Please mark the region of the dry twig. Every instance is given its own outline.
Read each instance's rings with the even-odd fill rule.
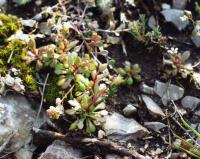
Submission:
[[[38,120],[42,107],[44,99],[45,88],[46,88],[47,83],[49,75],[49,73],[48,73],[45,79],[45,81],[43,87],[41,97],[42,95],[40,104],[39,108],[36,119],[36,122]]]
[[[34,133],[41,138],[46,138],[54,140],[59,139],[57,140],[62,140],[69,144],[74,145],[95,145],[101,148],[101,150],[105,150],[106,151],[115,153],[119,155],[127,156],[131,156],[136,158],[139,159],[147,159],[149,158],[140,154],[136,151],[132,149],[128,149],[117,143],[111,141],[107,139],[101,139],[101,140],[96,138],[78,137],[70,137],[70,136],[55,132],[51,131],[43,130],[35,128],[33,128]]]

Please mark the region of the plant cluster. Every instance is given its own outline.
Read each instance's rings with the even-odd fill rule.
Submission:
[[[163,41],[164,43],[162,33],[161,34],[159,26],[155,27],[152,31],[147,32],[146,29],[146,19],[144,15],[140,15],[140,16],[139,20],[133,21],[131,25],[131,33],[135,38],[137,40],[140,42],[144,43],[146,45],[150,43],[161,44],[162,44]]]
[[[191,64],[187,63],[187,61],[190,56],[190,52],[187,51],[182,54],[180,53],[178,53],[178,48],[171,48],[171,49],[167,51],[167,56],[163,59],[164,69],[165,73],[164,78],[166,78],[166,79],[180,75],[182,78],[186,78],[192,75],[193,71],[193,66],[192,68]]]
[[[118,75],[112,68],[109,62],[103,64],[96,56],[99,52],[103,51],[103,42],[100,35],[93,31],[86,31],[82,32],[73,22],[63,22],[59,15],[50,20],[55,22],[50,28],[55,31],[51,33],[51,37],[55,41],[51,44],[37,48],[35,38],[30,36],[30,37],[24,45],[23,50],[23,56],[20,55],[21,51],[15,54],[21,57],[18,61],[24,60],[25,67],[30,69],[34,66],[36,72],[41,73],[45,72],[50,74],[48,83],[46,86],[46,92],[44,96],[47,103],[52,103],[56,102],[55,106],[50,106],[47,111],[48,115],[51,119],[59,119],[65,116],[70,116],[73,121],[69,129],[72,130],[80,130],[85,129],[87,133],[91,134],[96,130],[96,126],[100,126],[102,122],[102,117],[108,114],[106,110],[106,99],[115,93],[118,86],[125,83],[132,85],[134,80],[139,80],[140,69],[139,65],[132,65],[126,61],[125,68],[120,68],[126,72]],[[12,56],[11,61],[15,59],[15,56]],[[21,73],[23,70],[21,67],[20,69]],[[11,41],[12,42],[17,41],[15,40]]]
[[[174,78],[172,77],[179,78],[188,79],[195,87],[199,89],[200,85],[200,76],[197,70],[195,70],[196,66],[197,68],[199,64],[192,65],[188,60],[190,56],[190,52],[186,51],[182,53],[178,53],[178,48],[171,48],[171,49],[167,51],[167,55],[163,58],[163,68],[164,74],[162,78],[167,79]]]
[[[180,137],[176,135],[175,135],[177,138],[175,142],[173,144],[173,148],[178,149],[176,150],[180,150],[194,157],[199,159],[200,157],[200,149],[199,145],[190,139],[185,139]],[[183,124],[184,128],[185,128],[194,135],[194,137],[198,138],[200,137],[200,133],[196,130],[181,117],[181,123]]]
[[[125,62],[124,67],[116,69],[108,57],[107,62],[103,63],[97,58],[99,54],[106,56],[101,52],[107,52],[104,48],[104,42],[101,36],[91,29],[88,29],[89,25],[86,20],[80,24],[73,18],[66,21],[60,11],[56,12],[52,12],[48,10],[49,16],[46,23],[48,27],[42,30],[47,29],[52,41],[52,43],[37,48],[35,36],[33,35],[24,34],[21,29],[22,29],[19,18],[12,20],[12,25],[16,27],[12,28],[9,21],[5,21],[4,19],[8,18],[12,19],[8,16],[2,15],[4,25],[8,24],[7,30],[3,32],[8,33],[3,37],[7,39],[2,44],[4,47],[0,49],[0,68],[2,92],[8,88],[21,93],[33,91],[37,91],[39,86],[36,81],[40,82],[43,77],[42,74],[50,74],[45,88],[44,99],[49,104],[55,103],[55,106],[50,106],[47,112],[51,119],[59,119],[67,115],[73,121],[69,129],[72,130],[80,130],[85,129],[88,134],[95,132],[96,128],[102,124],[104,116],[108,114],[106,110],[106,99],[117,92],[117,86],[126,84],[130,86],[141,79],[140,74],[141,70],[138,64],[133,65],[129,62]],[[14,67],[17,71],[17,74],[11,71]],[[36,80],[36,74],[41,77]],[[0,30],[5,27],[0,26]]]
[[[141,79],[140,72],[141,74],[141,69],[139,65],[137,64],[132,65],[130,62],[126,61],[124,64],[124,68],[120,67],[117,69],[117,73],[121,76],[121,78],[124,82],[126,84],[130,86],[131,85],[136,81],[140,81]]]
[[[38,50],[38,54],[42,54],[42,62],[41,62],[44,66],[48,66],[53,68],[55,73],[58,77],[57,85],[62,89],[63,95],[62,100],[56,98],[61,102],[57,102],[56,107],[52,106],[47,110],[48,113],[51,118],[58,119],[62,115],[67,114],[75,117],[77,119],[70,125],[70,130],[79,129],[83,129],[85,126],[87,133],[93,133],[95,130],[95,126],[100,125],[100,119],[98,122],[98,119],[105,115],[107,115],[107,111],[105,109],[105,99],[109,96],[111,87],[115,87],[123,82],[122,80],[115,77],[117,75],[110,75],[107,62],[103,64],[95,59],[96,58],[91,58],[89,54],[85,54],[81,58],[76,51],[75,45],[71,46],[71,44],[76,42],[68,42],[66,43],[70,45],[63,46],[59,40],[57,47],[52,48],[51,46],[46,47],[46,51],[43,53],[40,52],[41,49]],[[65,112],[64,109],[66,103],[62,103],[66,100],[64,99],[71,99],[68,102],[68,108]],[[64,43],[66,40],[64,38]]]

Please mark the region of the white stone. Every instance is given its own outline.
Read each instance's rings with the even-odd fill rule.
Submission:
[[[164,17],[167,22],[171,22],[179,31],[182,31],[184,29],[188,26],[189,22],[188,20],[185,21],[181,20],[181,18],[184,14],[184,11],[183,10],[173,9],[167,9],[169,10],[165,10],[161,11],[161,13]]]
[[[72,147],[67,145],[64,141],[57,140],[55,141],[51,145],[47,147],[46,151],[38,158],[41,159],[78,159],[82,158],[82,155],[80,150],[72,148]]]
[[[16,135],[12,138],[9,150],[14,151],[29,143],[32,137],[31,132],[32,127],[36,118],[37,112],[37,110],[32,109],[32,105],[28,102],[26,98],[20,95],[7,94],[5,97],[3,96],[0,97],[0,137],[4,139],[5,139],[9,136],[8,135],[15,131]]]
[[[148,130],[141,125],[136,121],[134,119],[130,119],[126,118],[120,114],[119,114],[115,112],[111,115],[106,116],[106,121],[104,125],[103,126],[107,136],[108,136],[108,138],[115,140],[124,141],[130,139],[135,139],[140,138],[148,134]]]
[[[184,10],[187,4],[187,1],[189,0],[173,0],[173,5],[172,5],[174,9],[177,9]]]
[[[150,129],[155,131],[156,132],[160,133],[160,129],[165,128],[163,127],[167,127],[168,126],[160,122],[144,122],[144,126]]]
[[[162,98],[162,101],[165,106],[169,103],[167,102],[174,101],[178,100],[183,97],[184,91],[184,89],[173,84],[160,82],[161,81],[156,81],[155,83],[154,90],[156,94]]]
[[[182,106],[186,109],[190,110],[191,111],[195,110],[199,105],[200,103],[200,99],[196,97],[190,96],[185,96],[181,101]]]
[[[137,110],[135,106],[131,104],[128,104],[123,110],[124,115],[128,117],[134,114]]]
[[[149,97],[145,95],[142,95],[142,98],[148,110],[153,114],[161,116],[165,116],[165,115],[159,105],[156,103]]]

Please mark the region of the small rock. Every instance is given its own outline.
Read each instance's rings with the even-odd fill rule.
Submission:
[[[22,147],[19,151],[18,150],[15,154],[16,159],[32,159],[32,155],[33,155],[31,148],[28,146],[23,148]]]
[[[191,39],[193,43],[194,43],[196,47],[200,47],[200,25],[196,25],[192,33]]]
[[[151,94],[149,95],[154,95],[155,94],[154,89],[154,88],[147,85],[143,82],[142,82],[139,87],[139,88],[142,93]]]
[[[172,5],[174,9],[177,9],[184,10],[187,4],[187,1],[189,0],[173,0],[173,5]]]
[[[196,97],[190,96],[185,96],[181,101],[182,106],[186,109],[191,110],[189,111],[193,111],[199,106],[200,102],[200,99]]]
[[[57,140],[55,141],[51,144],[51,145],[47,147],[46,151],[43,153],[42,154],[39,158],[40,159],[80,159],[82,157],[81,152],[80,150],[72,148],[73,147],[68,146],[65,142]]]
[[[4,139],[6,139],[11,132],[16,132],[16,135],[12,138],[9,150],[14,151],[19,149],[26,144],[30,142],[32,138],[31,131],[33,125],[37,115],[37,110],[32,109],[31,105],[24,96],[18,95],[8,94],[5,96],[0,97],[0,137]]]
[[[148,134],[148,130],[141,125],[136,121],[134,119],[130,119],[126,118],[120,114],[119,114],[115,112],[111,115],[106,116],[106,121],[103,126],[107,136],[111,139],[121,141],[126,141],[130,139],[135,139],[140,138]]]
[[[142,98],[148,110],[153,114],[155,114],[161,116],[165,116],[165,115],[162,110],[157,103],[156,103],[149,97],[145,95],[142,95]]]
[[[6,0],[0,0],[0,7],[2,7],[5,3],[6,5]]]
[[[153,29],[157,26],[157,22],[155,18],[155,16],[150,16],[149,20],[148,21],[148,26],[152,29]]]
[[[167,9],[169,10],[165,10],[161,11],[161,14],[166,18],[164,19],[168,22],[170,22],[180,31],[181,31],[187,27],[189,23],[189,21],[187,20],[185,21],[181,20],[180,16],[181,18],[184,14],[184,11],[183,10],[173,9]]]
[[[144,126],[150,129],[155,131],[156,132],[160,133],[160,129],[165,128],[163,127],[167,127],[168,126],[160,122],[144,122]]]
[[[200,117],[200,110],[198,110],[194,112],[194,116],[195,115],[199,117]]]
[[[171,9],[171,6],[169,4],[165,3],[164,2],[161,6],[162,10],[166,10]]]
[[[128,104],[123,110],[124,115],[128,117],[134,114],[137,110],[135,106],[131,104]]]
[[[156,94],[162,98],[162,101],[165,106],[172,100],[174,101],[178,100],[183,97],[184,91],[184,89],[175,85],[169,83],[165,83],[158,81],[155,82],[154,90]]]

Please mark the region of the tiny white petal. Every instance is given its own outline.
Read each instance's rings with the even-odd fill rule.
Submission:
[[[68,102],[71,106],[78,107],[80,106],[80,103],[75,99],[71,100],[68,101]]]

